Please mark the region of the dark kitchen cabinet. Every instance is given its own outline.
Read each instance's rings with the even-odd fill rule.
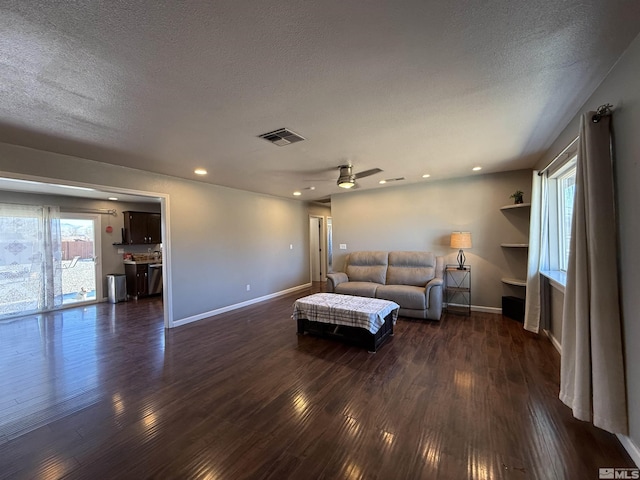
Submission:
[[[161,214],[142,212],[124,211],[124,236],[123,243],[128,244],[158,244],[162,242],[161,235]]]
[[[125,264],[125,270],[127,290],[127,295],[131,298],[137,299],[148,295],[148,264]]]
[[[161,232],[161,214],[149,214],[147,222],[148,243],[157,244],[162,243]]]

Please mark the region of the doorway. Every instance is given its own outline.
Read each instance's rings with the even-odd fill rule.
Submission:
[[[101,276],[101,267],[100,263],[101,253],[100,235],[96,233],[101,231],[101,221],[99,215],[61,212],[60,224],[62,249],[61,261],[63,305],[68,305],[86,302],[94,302],[102,298],[102,284],[99,280]]]
[[[311,282],[321,282],[325,280],[326,274],[326,258],[325,254],[324,227],[324,218],[320,216],[309,216],[309,241],[310,262]]]

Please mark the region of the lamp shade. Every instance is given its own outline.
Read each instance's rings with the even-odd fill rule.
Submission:
[[[450,242],[450,247],[460,249],[467,249],[472,247],[471,232],[452,232]]]

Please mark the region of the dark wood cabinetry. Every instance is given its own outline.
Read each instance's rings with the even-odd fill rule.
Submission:
[[[140,298],[148,295],[148,264],[125,264],[125,273],[126,277],[127,293],[130,298]]]
[[[124,236],[123,243],[128,244],[158,244],[162,242],[161,235],[161,214],[142,212],[124,211]]]

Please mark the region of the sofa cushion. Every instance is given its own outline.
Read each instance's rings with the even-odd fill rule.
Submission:
[[[436,257],[433,253],[427,252],[403,251],[394,251],[388,253],[388,269],[385,283],[388,285],[405,285],[420,286],[424,287],[429,281],[435,277],[436,265]]]
[[[338,284],[335,289],[335,293],[372,298],[376,298],[376,291],[378,287],[383,286],[377,283],[367,282],[356,282],[348,281],[350,282],[342,283]]]
[[[406,285],[380,285],[376,291],[376,298],[393,301],[400,305],[402,308],[422,310],[426,309],[426,300],[425,289],[426,288]]]
[[[354,252],[349,255],[347,262],[346,274],[348,275],[350,282],[372,282],[380,284],[385,284],[388,261],[388,252],[373,251]]]

